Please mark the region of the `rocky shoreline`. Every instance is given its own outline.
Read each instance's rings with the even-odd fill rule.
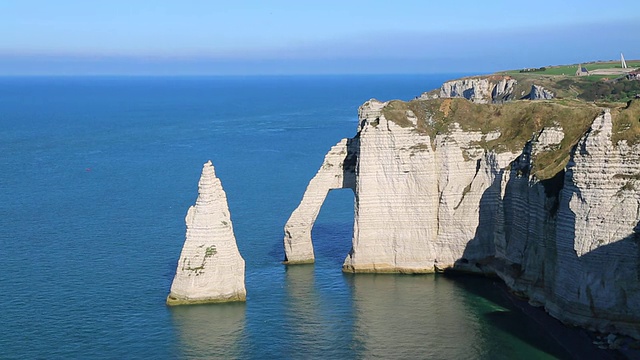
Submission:
[[[479,101],[476,92],[463,91],[454,95],[472,98],[435,98],[382,102],[372,99],[359,107],[359,125],[355,137],[341,141],[329,151],[322,166],[307,188],[302,201],[285,226],[285,262],[297,263],[314,262],[311,229],[328,191],[350,187],[355,195],[352,247],[343,264],[343,270],[350,272],[399,273],[426,273],[452,269],[481,273],[496,273],[514,293],[521,294],[564,323],[607,334],[614,333],[640,339],[640,245],[640,124],[640,101],[600,105],[559,99],[509,101],[498,104]],[[482,94],[491,94],[497,85],[488,81]]]

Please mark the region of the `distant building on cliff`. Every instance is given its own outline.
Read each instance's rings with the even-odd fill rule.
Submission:
[[[577,76],[587,76],[589,75],[589,71],[584,67],[580,64],[579,63],[578,68],[575,74]]]

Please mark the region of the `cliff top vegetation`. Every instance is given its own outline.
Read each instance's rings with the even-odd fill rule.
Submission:
[[[628,69],[622,69],[620,62],[593,62],[569,65],[551,66],[536,68],[505,71],[495,74],[509,76],[517,80],[521,87],[533,84],[539,85],[554,92],[558,98],[571,99],[575,98],[586,101],[626,102],[640,93],[640,81],[630,80],[627,76],[627,72],[640,67],[640,60],[632,60],[626,62]],[[581,76],[576,73],[579,67],[585,68],[589,73]]]
[[[603,111],[602,104],[610,109],[614,125],[613,142],[625,140],[630,144],[640,143],[640,100],[634,100],[626,104],[615,103],[597,104],[568,99],[537,101],[528,101],[524,100],[508,102],[503,104],[477,104],[461,98],[447,98],[443,99],[417,99],[409,102],[391,101],[383,109],[383,113],[386,118],[402,127],[412,127],[417,131],[434,139],[436,135],[450,133],[453,124],[457,122],[464,131],[478,131],[484,134],[499,132],[500,136],[495,139],[479,141],[475,144],[489,151],[519,153],[527,143],[545,128],[561,128],[565,135],[562,142],[534,155],[532,173],[540,180],[551,178],[566,166],[572,149],[589,128],[595,117]],[[418,119],[416,126],[407,118],[407,111],[413,112]]]
[[[533,139],[545,128],[561,128],[565,135],[561,143],[547,148],[534,154],[532,173],[540,180],[549,178],[565,167],[569,159],[571,150],[588,130],[595,117],[607,108],[611,111],[613,126],[612,141],[615,145],[624,140],[629,145],[640,144],[640,82],[635,75],[627,75],[633,69],[622,69],[618,62],[602,62],[509,71],[474,78],[484,78],[496,82],[507,77],[517,80],[513,94],[528,94],[534,84],[551,91],[556,95],[552,100],[514,100],[499,104],[484,104],[474,103],[463,98],[429,98],[438,96],[439,90],[432,91],[428,97],[422,97],[408,102],[390,101],[383,109],[384,117],[402,127],[410,127],[434,140],[436,135],[450,133],[455,122],[465,131],[478,131],[484,134],[499,132],[500,136],[494,139],[480,141],[475,144],[488,151],[519,153],[528,141]],[[579,66],[595,73],[617,74],[615,78],[605,75],[578,76],[576,72]],[[410,121],[408,115],[411,111],[418,118],[417,125]],[[629,67],[640,67],[640,61],[627,61]]]
[[[600,61],[598,62],[588,62],[579,64],[565,65],[553,65],[536,68],[529,68],[497,72],[500,74],[505,74],[517,76],[522,75],[541,75],[562,76],[575,77],[579,66],[586,68],[589,72],[596,72],[590,76],[588,76],[598,80],[610,76],[605,74],[597,74],[601,70],[622,69],[620,61]],[[631,69],[640,67],[640,60],[631,60],[626,62],[627,66]]]

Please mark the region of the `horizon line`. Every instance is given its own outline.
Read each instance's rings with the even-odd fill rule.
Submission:
[[[39,77],[129,77],[218,77],[288,77],[307,76],[312,77],[335,76],[405,76],[428,75],[452,75],[467,74],[472,73],[467,71],[453,72],[417,72],[397,73],[391,72],[369,73],[259,73],[243,74],[239,73],[229,74],[208,74],[204,73],[200,74],[169,74],[142,74],[120,73],[104,74],[100,73],[90,74],[45,74],[4,74],[0,73],[0,78],[23,78],[28,77],[32,78]],[[491,74],[487,72],[479,72],[478,75]],[[509,70],[500,70],[500,72]]]

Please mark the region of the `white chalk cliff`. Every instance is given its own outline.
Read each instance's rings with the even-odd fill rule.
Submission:
[[[285,227],[285,245],[288,256],[286,260],[288,264],[313,262],[314,256],[311,240],[311,228],[329,191],[333,189],[348,188],[355,189],[355,162],[354,153],[357,143],[357,139],[343,139],[328,152],[319,171],[309,184],[300,205],[292,214]]]
[[[520,88],[519,85],[526,86],[530,84],[519,84],[517,80],[509,76],[493,75],[492,76],[474,77],[459,79],[446,82],[437,90],[424,93],[419,97],[423,99],[448,98],[464,98],[473,102],[482,104],[491,103],[499,103],[519,99],[537,100],[554,98],[555,94],[541,86],[535,84],[531,84],[530,88]]]
[[[603,332],[616,332],[640,339],[640,145],[614,139],[624,127],[615,127],[611,111],[586,104],[573,108],[551,102],[519,102],[500,105],[470,104],[466,99],[421,98],[409,104],[387,103],[371,100],[361,106],[358,133],[353,139],[345,139],[332,149],[286,226],[284,243],[286,258],[290,263],[313,262],[314,258],[310,234],[317,213],[328,190],[346,187],[354,189],[355,213],[352,248],[343,265],[343,271],[418,273],[443,271],[448,269],[498,275],[507,285],[564,322]],[[490,128],[483,121],[475,128],[464,121],[482,112],[497,118],[510,114],[510,121],[523,120],[515,126]],[[640,100],[615,113],[621,119],[628,114],[635,122],[640,112]],[[544,90],[531,89],[545,98]]]
[[[213,164],[209,161],[203,165],[202,174],[198,186],[198,196],[195,206],[190,207],[185,218],[186,224],[186,239],[179,258],[176,272],[167,301],[167,305],[176,305],[202,303],[236,301],[245,301],[246,295],[244,278],[245,272],[245,263],[238,250],[231,222],[226,195],[219,180],[216,176]]]

